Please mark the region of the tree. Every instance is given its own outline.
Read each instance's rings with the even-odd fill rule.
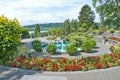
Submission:
[[[17,49],[17,46],[20,45],[20,31],[21,27],[17,19],[15,19],[11,20],[4,16],[0,16],[0,63],[4,63],[4,61],[5,61],[12,58],[14,54]]]
[[[70,32],[70,20],[68,19],[67,18],[64,22],[64,34],[67,36]]]
[[[58,36],[62,36],[63,35],[63,31],[62,28],[50,28],[48,31],[50,35],[58,37]]]
[[[70,33],[76,31],[77,29],[77,20],[72,19],[70,25]]]
[[[79,18],[79,26],[85,29],[86,30],[90,28],[94,22],[95,16],[94,12],[92,11],[90,7],[86,4],[87,5],[85,5],[82,7],[80,12],[79,13],[78,20]]]
[[[40,28],[39,24],[36,24],[35,26],[34,33],[34,37],[39,37],[40,35]]]
[[[113,26],[117,26],[119,29],[120,23],[120,4],[119,6],[120,0],[92,0],[93,4],[93,5],[95,8],[97,12],[98,14],[99,12],[101,23],[103,26],[108,25]]]

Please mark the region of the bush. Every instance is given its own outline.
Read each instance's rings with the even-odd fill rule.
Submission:
[[[110,33],[113,35],[115,32],[115,30],[114,29],[110,29]]]
[[[72,55],[76,52],[77,48],[72,45],[68,45],[67,47],[66,45],[66,50],[68,54]]]
[[[57,48],[56,47],[54,44],[48,44],[46,47],[46,51],[50,54],[54,54]]]
[[[0,16],[0,63],[10,59],[13,57],[14,57],[14,53],[16,52],[17,48],[18,45],[19,47],[20,43],[20,33],[21,25],[20,27],[19,23],[17,19],[13,19],[11,20],[4,16]]]
[[[87,52],[93,48],[96,44],[94,40],[90,39],[85,39],[82,44],[80,48],[84,51]]]
[[[116,54],[120,54],[120,43],[118,43],[114,45],[113,53],[114,52]]]
[[[17,46],[18,53],[16,53],[20,56],[22,56],[28,53],[26,52],[28,51],[26,47],[27,46],[19,46],[18,48]]]
[[[32,46],[34,50],[35,48],[36,52],[42,51],[41,50],[41,42],[38,40],[34,40],[33,42],[32,40]]]
[[[48,37],[47,40],[55,40],[57,38],[55,37]]]

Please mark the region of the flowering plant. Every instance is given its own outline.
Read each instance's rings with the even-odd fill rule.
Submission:
[[[13,66],[11,67],[17,67],[27,69],[39,70],[44,71],[85,71],[94,69],[98,69],[109,68],[115,66],[120,66],[120,55],[118,54],[110,53],[112,54],[107,54],[100,56],[95,56],[79,58],[71,59],[73,58],[66,58],[62,57],[54,58],[47,58],[31,57],[26,57],[22,56],[18,57],[13,60],[11,65]]]

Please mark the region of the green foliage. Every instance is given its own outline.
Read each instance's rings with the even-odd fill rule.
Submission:
[[[114,26],[118,26],[117,27],[119,30],[120,22],[120,5],[119,7],[120,0],[92,0],[93,4],[94,8],[95,6],[96,11],[100,16],[101,24],[105,25],[103,26],[107,25],[112,26],[110,25]]]
[[[84,51],[87,52],[91,50],[96,44],[94,40],[87,38],[85,39],[84,39],[80,48]]]
[[[23,45],[17,47],[18,53],[17,51],[18,56],[22,56],[28,53],[26,52],[28,51],[26,46],[21,46]]]
[[[76,31],[78,26],[77,25],[77,20],[72,19],[70,25],[70,33],[71,33]]]
[[[49,34],[53,36],[58,36],[56,37],[61,36],[63,35],[63,31],[62,28],[50,28],[48,31]]]
[[[50,28],[63,28],[63,23],[46,23],[42,24],[38,24],[40,27],[41,31],[46,30]],[[23,26],[26,28],[31,31],[33,31],[35,26],[35,24],[31,25],[29,25]]]
[[[3,62],[11,58],[11,56],[12,58],[14,54],[17,49],[17,47],[20,43],[20,28],[21,28],[17,19],[15,19],[11,20],[4,16],[0,16],[0,60],[5,60]]]
[[[40,28],[38,24],[35,25],[34,33],[34,37],[39,37],[40,35]]]
[[[38,40],[34,40],[33,42],[32,40],[32,44],[33,50],[34,48],[37,52],[41,51],[41,42]]]
[[[71,35],[69,39],[71,45],[72,44],[73,46],[80,47],[81,46],[83,41],[85,37],[84,36],[80,36],[75,34],[76,35]]]
[[[47,40],[55,40],[57,38],[55,37],[48,37]]]
[[[47,36],[48,36],[49,33],[48,32],[45,32],[41,33],[41,35],[42,37]]]
[[[68,19],[67,18],[64,22],[64,34],[67,36],[70,32],[70,20]]]
[[[87,4],[82,7],[80,12],[79,13],[78,20],[79,18],[79,27],[82,27],[85,31],[89,29],[92,25],[94,23],[95,15],[95,14]]]
[[[86,52],[87,51],[91,50],[96,44],[96,42],[92,39],[87,37],[86,38],[84,34],[83,36],[78,35],[74,34],[76,35],[70,35],[69,42],[70,40],[70,44],[76,47],[80,47],[82,50]]]
[[[118,43],[114,45],[113,53],[114,52],[116,54],[120,54],[120,43]]]
[[[71,55],[75,54],[75,53],[77,49],[77,48],[72,45],[67,45],[66,48],[67,53]]]
[[[30,36],[27,28],[22,27],[21,30],[21,37],[22,39],[27,38],[31,37]]]
[[[114,32],[115,34],[115,30],[114,29],[110,29],[110,33],[113,35]]]
[[[46,47],[46,51],[50,54],[54,54],[57,48],[56,47],[54,44],[48,44]]]

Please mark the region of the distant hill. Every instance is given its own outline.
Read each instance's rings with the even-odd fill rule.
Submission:
[[[46,30],[50,28],[59,28],[63,27],[63,23],[47,23],[43,24],[39,24],[41,30]],[[34,25],[29,25],[23,26],[29,29],[27,30],[33,30],[36,24],[32,24]]]

